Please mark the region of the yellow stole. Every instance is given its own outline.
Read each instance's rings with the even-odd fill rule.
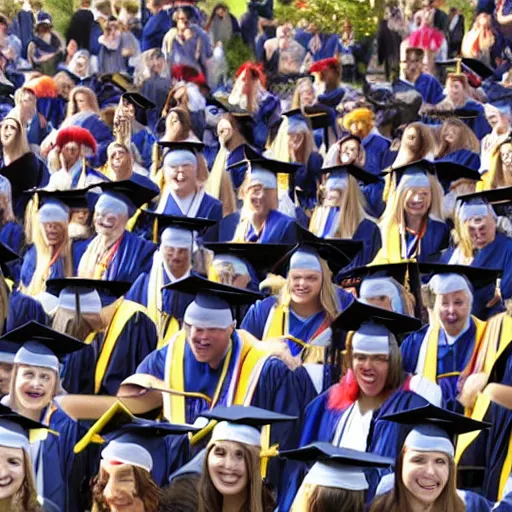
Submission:
[[[186,398],[184,368],[185,347],[187,342],[185,330],[180,330],[168,348],[165,372],[165,384],[174,392],[164,395],[164,415],[170,422],[186,424]],[[263,351],[256,349],[244,331],[237,330],[242,345],[240,355],[239,367],[234,369],[233,378],[237,378],[236,389],[232,405],[247,405],[251,401],[257,382],[254,374],[256,369],[260,370],[268,355]],[[230,348],[225,359],[213,400],[203,394],[202,398],[209,402],[210,407],[214,407],[219,399],[227,374],[232,355],[232,348]],[[196,392],[195,396],[201,397]]]
[[[167,345],[172,337],[176,335],[179,332],[180,328],[179,322],[177,321],[175,317],[171,317],[170,318],[169,322],[164,330],[165,320],[170,317],[169,316],[165,314],[162,314],[163,318],[162,319],[162,331],[164,332],[159,333],[159,337],[157,345],[157,349],[160,349]]]
[[[475,191],[480,192],[485,191],[491,189],[491,182],[493,177],[491,172],[487,171],[481,175],[481,181],[477,182]]]
[[[460,375],[460,372],[451,373],[447,374],[437,375],[437,362],[440,327],[439,323],[435,323],[429,330],[429,336],[427,340],[427,346],[425,362],[425,366],[423,372],[423,376],[435,383],[440,379],[452,376]],[[474,353],[479,349],[481,341],[485,331],[486,323],[473,316],[472,315],[472,320],[475,324],[476,328],[476,332],[474,349]]]
[[[383,245],[376,255],[374,259],[371,263],[371,265],[375,265],[393,263],[397,263],[403,261],[401,249],[401,244],[399,227],[393,223],[389,223],[381,227]]]
[[[483,367],[483,372],[490,375],[494,365],[503,352],[512,341],[512,318],[505,313],[493,316],[487,323],[487,328],[485,333],[485,337],[490,336],[490,340],[498,340],[498,343],[490,343],[488,348]],[[480,393],[477,398],[473,409],[466,408],[465,415],[481,422],[485,417],[491,402],[487,395]],[[502,499],[505,485],[512,470],[512,435],[509,441],[506,458],[503,465],[500,476],[498,500]],[[481,431],[476,431],[458,436],[455,455],[455,460],[458,464],[466,450],[478,436]]]
[[[94,391],[97,395],[101,387],[110,359],[120,335],[126,324],[135,313],[140,312],[146,312],[144,306],[128,300],[123,300],[117,309],[113,317],[109,327],[105,335],[105,339],[96,363],[94,386]]]

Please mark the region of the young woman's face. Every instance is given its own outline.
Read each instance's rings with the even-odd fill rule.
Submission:
[[[402,480],[409,494],[408,499],[428,507],[433,504],[441,494],[447,483],[449,478],[449,460],[446,454],[438,452],[421,452],[413,450],[407,450],[404,455],[402,474]]]
[[[461,134],[461,128],[457,126],[451,125],[449,125],[446,130],[445,133],[445,141],[450,145],[454,144],[457,141]]]
[[[288,278],[290,283],[290,293],[292,301],[297,304],[307,304],[318,301],[320,294],[322,283],[322,274],[316,271],[297,269],[289,270]]]
[[[41,410],[48,406],[54,396],[56,387],[57,377],[55,371],[47,368],[20,365],[15,376],[15,388],[16,400],[23,408],[33,410]]]
[[[125,464],[117,465],[112,465],[102,460],[100,471],[108,478],[107,483],[103,491],[103,497],[111,512],[139,512],[144,511],[144,505],[141,499],[137,496],[136,481],[133,466]]]
[[[409,215],[414,216],[423,216],[427,215],[431,205],[432,197],[430,188],[416,187],[408,190],[406,194],[405,206],[405,210]]]
[[[388,376],[389,368],[389,355],[373,354],[371,355],[359,353],[354,353],[352,359],[352,366],[359,388],[364,395],[370,397],[377,397],[382,393],[385,387]]]
[[[62,147],[61,153],[68,169],[72,166],[78,161],[80,154],[80,147],[77,143],[73,142],[69,142]]]
[[[10,448],[2,446],[0,448],[0,501],[12,498],[20,490],[25,478],[25,460],[23,450],[20,448]]]
[[[165,168],[165,178],[171,186],[174,191],[179,192],[192,192],[195,190],[197,182],[196,177],[196,168],[189,163],[183,164]]]
[[[507,173],[512,174],[512,144],[508,143],[504,144],[500,147],[500,156],[502,164],[503,170]]]
[[[16,139],[18,132],[18,127],[17,123],[13,120],[7,119],[1,124],[0,129],[0,142],[4,148],[9,147],[13,145]]]
[[[67,227],[61,223],[57,222],[44,222],[43,225],[45,236],[50,246],[60,246],[64,241]]]
[[[357,141],[353,140],[349,140],[342,143],[340,147],[340,164],[344,165],[355,163],[359,155],[359,145]]]
[[[256,185],[248,186],[245,192],[244,199],[244,206],[250,209],[254,214],[262,216],[266,215],[270,209],[268,194],[263,185]]]
[[[313,104],[315,100],[315,93],[313,87],[304,87],[300,92],[299,94],[300,104],[302,107],[309,106],[313,105]]]
[[[88,110],[89,108],[89,103],[87,95],[84,93],[78,92],[74,97],[78,112],[83,112]]]
[[[463,84],[457,80],[448,80],[447,85],[447,93],[450,100],[457,105],[463,101],[465,97],[465,92]]]
[[[210,477],[217,491],[224,496],[231,495],[238,495],[245,492],[249,481],[248,471],[243,450],[239,443],[227,441],[219,441],[215,445],[209,452],[207,464]]]
[[[344,191],[341,189],[336,189],[329,189],[326,191],[325,202],[324,200],[324,205],[330,207],[334,207],[341,206],[341,203],[343,196]]]

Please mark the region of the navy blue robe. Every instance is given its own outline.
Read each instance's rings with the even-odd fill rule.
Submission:
[[[389,140],[378,134],[371,132],[362,142],[366,154],[365,169],[375,175],[379,175],[385,167],[386,158],[391,144]]]
[[[25,242],[25,234],[22,225],[14,221],[9,221],[0,228],[0,242],[12,249],[16,253],[20,256]],[[10,271],[10,277],[16,282],[19,278],[19,270],[21,266],[20,260],[7,263]]]
[[[259,237],[255,241],[259,243],[273,243],[292,244],[296,242],[296,225],[293,219],[276,210],[271,210],[268,215],[263,231]],[[237,227],[240,221],[240,212],[234,212],[224,218],[215,225],[208,229],[203,238],[204,241],[215,242],[227,242],[232,241]],[[247,242],[253,241],[252,238],[256,238],[252,225],[246,238]]]
[[[259,106],[258,110],[253,115],[254,125],[254,143],[256,147],[263,151],[265,149],[270,127],[279,121],[281,111],[280,100],[278,97],[268,93]]]
[[[244,179],[247,168],[247,163],[244,162],[229,169],[229,171],[234,188],[236,190],[240,187]],[[240,145],[228,154],[226,165],[228,167],[244,160],[245,160],[244,151],[244,146]]]
[[[141,164],[145,169],[149,169],[152,163],[152,150],[153,146],[156,141],[154,135],[146,128],[144,128],[135,133],[132,136],[132,142],[136,147],[140,155],[142,160]]]
[[[38,322],[44,325],[47,324],[47,317],[41,304],[31,296],[24,294],[18,290],[14,290],[9,297],[9,304],[5,327],[5,332],[8,332],[19,327],[27,323],[28,319]]]
[[[157,13],[149,17],[149,18],[144,25],[142,33],[141,52],[144,52],[151,49],[156,48],[160,49],[162,46],[163,39],[168,30],[173,26],[168,12],[166,9],[162,9]]]
[[[304,192],[298,193],[300,204],[303,209],[313,209],[316,204],[317,198],[317,184],[321,178],[321,170],[323,162],[322,156],[316,152],[312,152],[305,167],[304,164],[295,174],[295,186],[301,189]]]
[[[462,119],[473,131],[479,140],[481,141],[485,135],[491,133],[491,128],[485,116],[484,108],[482,104],[472,100],[468,100],[463,108],[472,111],[478,111],[479,113],[478,117],[471,119]]]
[[[51,128],[44,117],[36,112],[35,116],[31,120],[27,130],[27,138],[29,143],[39,146],[41,143],[50,132]]]
[[[205,218],[214,220],[218,220],[222,219],[223,211],[222,203],[218,200],[208,194],[205,193],[195,217],[198,218]],[[167,215],[184,216],[188,216],[183,213],[171,194],[169,193],[165,207],[162,212]]]
[[[444,99],[443,87],[439,81],[433,76],[422,72],[414,84],[414,88],[422,97],[424,103],[432,104],[436,104]],[[399,80],[393,84],[393,93],[401,92],[409,90],[412,84],[406,81]]]
[[[342,100],[345,94],[345,89],[341,86],[331,91],[325,92],[317,96],[317,103],[331,108],[335,110],[338,105]]]
[[[447,154],[440,158],[436,159],[436,161],[448,161],[462,165],[478,171],[480,168],[480,155],[472,151],[465,149],[460,149],[453,152]]]
[[[429,261],[429,257],[447,247],[450,239],[450,227],[445,223],[429,218],[427,224],[426,231],[420,242],[420,253],[418,257],[418,261],[423,262]]]
[[[476,327],[472,320],[468,329],[453,345],[448,345],[444,335],[444,331],[440,330],[438,350],[437,371],[438,376],[455,372],[460,373],[465,369],[471,358],[475,345]],[[405,371],[412,374],[416,373],[416,368],[422,344],[429,326],[425,325],[418,331],[407,336],[401,346],[402,360],[402,364]],[[457,385],[459,379],[459,375],[454,376],[447,376],[437,380],[442,390],[443,396],[443,407],[453,411],[463,413],[456,399],[458,394]]]

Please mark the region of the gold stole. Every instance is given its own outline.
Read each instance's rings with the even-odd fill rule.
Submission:
[[[399,228],[396,224],[392,223],[387,223],[389,224],[383,225],[381,230],[382,234],[383,245],[371,263],[373,265],[393,263],[397,263],[403,261],[401,250],[401,244]]]
[[[505,313],[493,316],[488,322],[484,337],[483,344],[485,346],[487,338],[491,342],[487,351],[482,371],[488,375],[490,375],[494,365],[503,352],[512,341],[512,318]],[[491,402],[488,396],[480,392],[473,408],[466,408],[465,413],[466,416],[476,420],[482,421],[486,415]],[[500,476],[498,500],[502,499],[505,485],[508,478],[512,470],[512,436],[510,436],[506,459],[505,459]],[[455,460],[458,464],[466,450],[481,432],[477,431],[458,436],[455,456]],[[491,343],[496,339],[499,343]]]

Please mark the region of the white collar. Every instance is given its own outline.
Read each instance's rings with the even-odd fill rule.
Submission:
[[[470,327],[471,323],[471,315],[469,315],[467,319],[465,324],[461,330],[460,333],[454,336],[449,335],[444,328],[443,326],[442,329],[446,338],[446,341],[449,346],[451,346],[461,337],[467,332]]]

